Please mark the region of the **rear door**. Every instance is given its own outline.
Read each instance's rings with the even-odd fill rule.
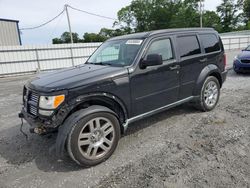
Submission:
[[[224,53],[222,53],[223,46],[221,46],[219,36],[214,33],[203,33],[198,35],[204,48],[205,57],[207,60],[207,64],[216,64],[223,72],[224,70]]]
[[[180,35],[176,37],[180,66],[180,88],[179,99],[184,99],[193,95],[193,90],[195,86],[196,82],[197,79],[200,74],[201,71],[207,62],[207,60],[204,56],[203,50],[202,50],[200,42],[199,44],[199,39],[197,34],[189,34],[187,35]]]

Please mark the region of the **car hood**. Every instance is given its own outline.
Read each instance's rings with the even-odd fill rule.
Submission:
[[[250,59],[250,51],[242,51],[237,57],[240,59]]]
[[[78,66],[70,68],[63,69],[58,71],[50,72],[51,73],[40,74],[31,80],[26,84],[27,87],[34,90],[47,93],[48,92],[53,92],[70,89],[82,86],[92,84],[90,83],[95,83],[99,81],[111,79],[116,76],[125,74],[129,74],[126,68],[122,67],[116,67],[97,65],[90,65],[85,64],[85,65]]]

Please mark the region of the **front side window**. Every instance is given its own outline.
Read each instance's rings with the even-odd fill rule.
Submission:
[[[212,34],[202,34],[201,33],[200,38],[202,42],[206,53],[217,52],[215,51],[220,51],[220,46],[219,41],[216,35]]]
[[[120,40],[108,41],[102,44],[94,53],[89,59],[87,63],[88,64],[108,65],[113,66],[127,66],[131,65],[134,61],[135,58],[141,47],[143,40],[139,39],[123,39],[125,40]]]
[[[152,54],[157,54],[162,56],[163,61],[164,61],[168,60],[173,59],[173,53],[170,39],[161,39],[163,40],[158,40],[153,42],[150,46],[148,50],[147,55]]]
[[[193,55],[200,54],[201,52],[200,46],[198,40],[196,36],[182,36],[177,38],[177,42],[180,52],[180,57],[185,57]]]

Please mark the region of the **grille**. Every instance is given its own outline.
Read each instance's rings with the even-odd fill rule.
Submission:
[[[38,104],[39,98],[39,97],[36,93],[32,92],[30,92],[29,102],[30,101],[31,101],[35,103],[36,104]]]
[[[24,95],[24,102],[28,113],[34,116],[37,116],[38,107],[39,99],[39,95],[36,93],[32,91],[25,88]]]
[[[26,102],[27,98],[27,90],[25,86],[24,85],[23,92],[23,102],[25,106],[26,104],[27,100]]]
[[[29,106],[29,113],[35,116],[37,115],[37,107],[30,105]]]
[[[242,63],[250,63],[250,60],[246,59],[241,60]]]

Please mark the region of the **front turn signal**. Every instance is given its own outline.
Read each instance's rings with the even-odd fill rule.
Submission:
[[[56,108],[61,104],[62,104],[65,99],[65,95],[58,95],[60,96],[55,96],[54,103],[54,108]]]

